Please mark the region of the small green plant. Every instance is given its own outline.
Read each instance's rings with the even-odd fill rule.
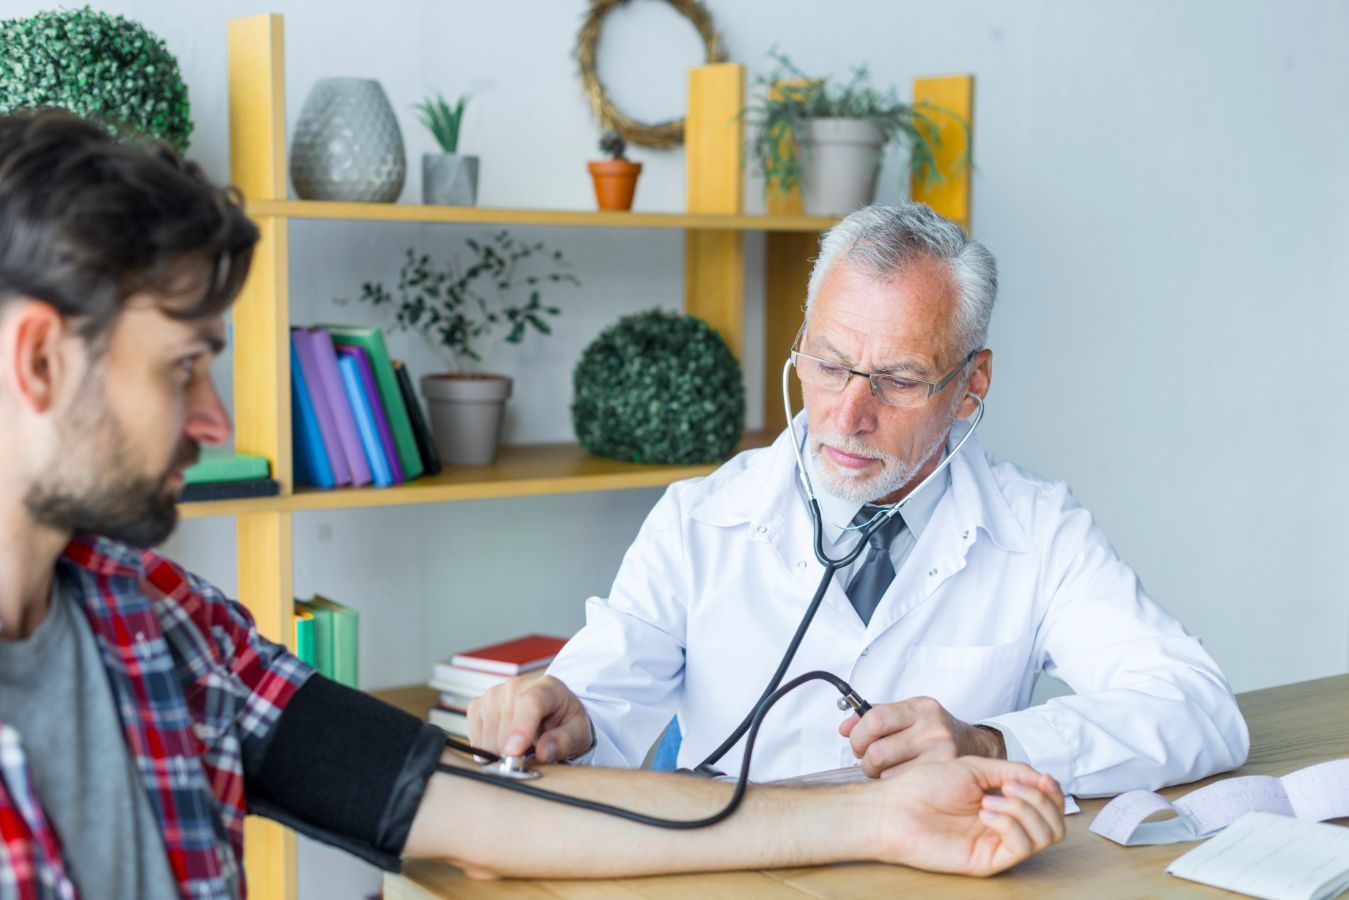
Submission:
[[[379,307],[393,307],[396,328],[419,331],[445,360],[452,371],[465,372],[480,371],[499,340],[518,345],[530,329],[547,336],[552,330],[546,318],[560,315],[560,308],[544,305],[542,295],[547,284],[569,284],[580,287],[581,283],[570,271],[561,251],[547,249],[543,243],[522,243],[503,229],[484,243],[471,238],[464,242],[470,254],[466,265],[451,257],[443,268],[433,265],[429,255],[407,249],[395,294],[378,282],[363,283],[359,300]]]
[[[895,144],[908,149],[911,169],[915,176],[927,182],[941,180],[935,162],[936,114],[953,116],[968,130],[965,120],[940,107],[926,104],[913,105],[901,101],[893,89],[881,91],[871,86],[867,67],[857,66],[849,80],[840,86],[804,73],[784,54],[775,49],[768,52],[776,64],[770,73],[753,79],[757,94],[740,114],[747,123],[758,127],[748,149],[765,176],[766,186],[788,191],[800,185],[803,163],[801,154],[809,120],[820,118],[849,118],[870,121],[882,131],[886,145]]]
[[[446,154],[456,154],[460,131],[469,95],[461,95],[452,108],[441,93],[433,96],[414,106],[422,123],[432,134],[435,140]]]
[[[573,373],[572,423],[580,444],[592,453],[617,460],[650,463],[681,464],[709,463],[727,458],[734,450],[744,430],[745,398],[740,365],[719,334],[700,319],[684,314],[654,310],[625,317],[601,333],[584,352]]]
[[[603,132],[599,144],[599,149],[613,160],[625,160],[626,142],[618,132],[613,130]]]
[[[65,109],[124,137],[164,141],[181,154],[187,150],[193,128],[187,91],[177,61],[161,39],[136,21],[87,8],[44,12],[31,17],[0,20],[0,113],[49,107]]]

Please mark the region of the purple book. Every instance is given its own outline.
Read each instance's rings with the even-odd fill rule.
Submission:
[[[309,340],[323,392],[331,403],[339,440],[351,470],[351,482],[358,487],[371,483],[372,475],[357,428],[351,406],[348,401],[337,364],[336,352],[330,335],[319,329],[309,330]]]
[[[386,414],[374,378],[367,354],[363,348],[351,346],[338,346],[337,353],[355,358],[361,374],[362,385],[369,400],[376,422],[381,444],[389,463],[394,483],[400,483],[406,480],[403,473]]]
[[[327,395],[327,389],[321,380],[315,359],[309,333],[304,328],[291,328],[292,340],[311,400],[321,436],[323,448],[331,466],[334,481],[338,486],[351,483],[352,477],[345,451],[339,438],[337,426],[332,411],[332,404]]]

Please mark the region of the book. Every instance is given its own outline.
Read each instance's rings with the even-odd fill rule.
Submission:
[[[491,688],[508,680],[512,676],[452,667],[447,661],[435,664],[433,675],[428,683],[430,687],[444,694],[471,699],[476,698]],[[521,674],[522,678],[538,677],[543,674],[543,670],[539,669],[532,672]]]
[[[295,472],[295,481],[321,488],[330,488],[335,486],[334,476],[324,447],[307,385],[294,348],[295,342],[292,334],[291,345],[292,428],[293,432]]]
[[[346,393],[338,367],[337,354],[330,335],[319,328],[309,331],[311,348],[325,395],[331,404],[339,439],[351,470],[351,482],[355,487],[370,484],[373,476],[357,428],[352,407]]]
[[[451,735],[464,739],[468,738],[467,716],[464,712],[437,706],[429,710],[427,718],[430,723],[440,728]]]
[[[204,482],[185,485],[179,496],[179,502],[198,502],[276,496],[280,494],[280,484],[276,480],[264,478],[245,481]]]
[[[373,483],[380,488],[394,484],[392,474],[381,444],[369,400],[362,386],[357,360],[352,356],[340,355],[338,361],[340,373],[348,400],[351,405],[366,459],[372,472]]]
[[[566,643],[566,638],[536,634],[532,634],[510,640],[457,653],[449,661],[455,667],[512,676],[546,667]]]
[[[314,665],[314,615],[296,604],[293,615],[294,621],[295,647],[295,656],[309,665]]]
[[[321,674],[329,678],[334,678],[333,614],[331,610],[315,606],[312,602],[296,600],[295,605],[301,610],[311,615],[313,622],[313,666]]]
[[[408,481],[424,473],[406,409],[403,404],[382,331],[376,327],[359,327],[336,325],[321,326],[330,334],[337,347],[360,347],[368,355],[369,365],[390,423],[403,475]]]
[[[339,358],[345,357],[355,359],[362,390],[369,402],[369,407],[380,438],[380,444],[389,467],[393,481],[398,484],[406,480],[397,449],[394,443],[385,408],[374,382],[368,359],[362,347],[338,347]]]
[[[323,445],[331,467],[335,485],[350,484],[352,479],[346,456],[339,438],[331,404],[324,383],[321,379],[313,352],[310,333],[305,328],[291,328],[292,345],[297,356],[311,400]]]
[[[246,481],[269,478],[270,472],[269,460],[261,456],[224,451],[208,448],[202,452],[198,462],[184,470],[183,475],[186,484]]]
[[[402,361],[394,360],[392,363],[403,399],[408,412],[417,447],[423,463],[425,475],[435,475],[441,471],[442,466],[437,448],[426,418],[419,403],[406,367]]]
[[[332,679],[351,688],[358,688],[359,630],[359,616],[358,611],[317,594],[309,602],[310,609],[324,610],[330,613],[332,625]]]

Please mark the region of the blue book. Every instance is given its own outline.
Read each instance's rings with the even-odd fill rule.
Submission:
[[[307,387],[292,335],[291,340],[292,417],[294,450],[295,478],[297,482],[324,488],[335,487],[334,475],[321,434],[311,395]]]
[[[357,360],[348,355],[339,354],[338,365],[344,387],[353,412],[357,430],[368,460],[375,485],[379,487],[387,487],[394,483],[390,466],[382,448],[370,402],[363,389],[362,379]]]

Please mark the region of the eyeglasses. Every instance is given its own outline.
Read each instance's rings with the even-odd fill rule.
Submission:
[[[791,351],[791,359],[799,378],[804,385],[831,392],[842,392],[854,376],[868,378],[873,395],[881,402],[892,407],[913,408],[924,405],[928,399],[939,392],[959,374],[979,351],[977,347],[967,355],[959,365],[935,383],[888,373],[869,373],[851,369],[839,363],[806,354],[795,350]]]

